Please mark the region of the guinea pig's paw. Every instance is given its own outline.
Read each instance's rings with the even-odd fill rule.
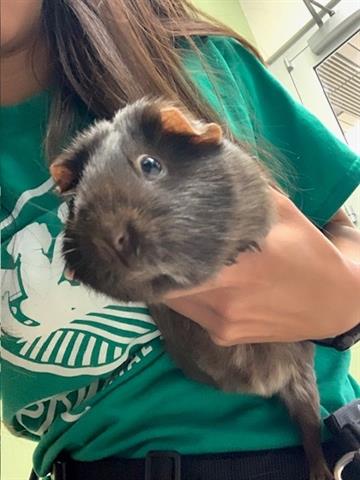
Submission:
[[[238,246],[236,250],[236,252],[227,259],[225,263],[226,266],[230,266],[235,264],[237,260],[237,258],[240,253],[247,252],[261,252],[261,248],[257,241],[252,241],[250,242],[241,242]]]
[[[261,252],[261,248],[258,242],[256,241],[252,241],[248,242],[240,242],[238,246],[238,253],[249,251],[254,252]]]
[[[224,265],[227,266],[231,266],[235,264],[236,262],[236,258],[234,258],[232,257],[225,261]]]

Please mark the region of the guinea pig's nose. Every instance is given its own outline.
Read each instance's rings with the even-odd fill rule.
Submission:
[[[133,255],[137,255],[139,250],[138,240],[138,236],[134,227],[130,223],[116,232],[113,238],[113,245],[118,254],[120,255],[121,259],[126,261],[129,257]]]

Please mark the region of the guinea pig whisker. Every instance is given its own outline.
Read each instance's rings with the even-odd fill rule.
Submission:
[[[66,255],[70,253],[74,252],[78,250],[77,248],[72,248],[70,249],[69,249],[65,251],[61,252],[64,254],[62,255]]]

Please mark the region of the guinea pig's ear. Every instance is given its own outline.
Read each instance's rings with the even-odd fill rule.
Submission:
[[[62,194],[67,192],[75,188],[81,176],[81,174],[88,158],[86,151],[78,151],[74,150],[68,150],[59,155],[50,166],[50,173],[56,185],[57,191]]]
[[[160,114],[162,129],[166,133],[182,135],[190,137],[191,142],[197,144],[218,145],[221,143],[223,135],[221,127],[217,123],[199,124],[199,126],[194,126],[185,115],[182,111],[175,107],[165,107],[160,110]]]
[[[90,157],[98,146],[107,133],[109,122],[103,121],[96,124],[86,131],[78,135],[69,148],[65,150],[54,160],[50,166],[50,173],[56,185],[57,190],[62,194],[76,187],[81,177],[85,167]]]

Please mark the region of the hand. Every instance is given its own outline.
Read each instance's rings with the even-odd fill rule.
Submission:
[[[242,343],[269,342],[288,342],[331,337],[347,331],[360,322],[360,267],[346,257],[302,214],[290,200],[274,189],[272,193],[277,206],[278,220],[263,243],[261,253],[244,253],[240,254],[235,265],[223,269],[216,278],[190,291],[171,292],[164,302],[174,310],[190,318],[207,329],[215,343],[226,346]]]

